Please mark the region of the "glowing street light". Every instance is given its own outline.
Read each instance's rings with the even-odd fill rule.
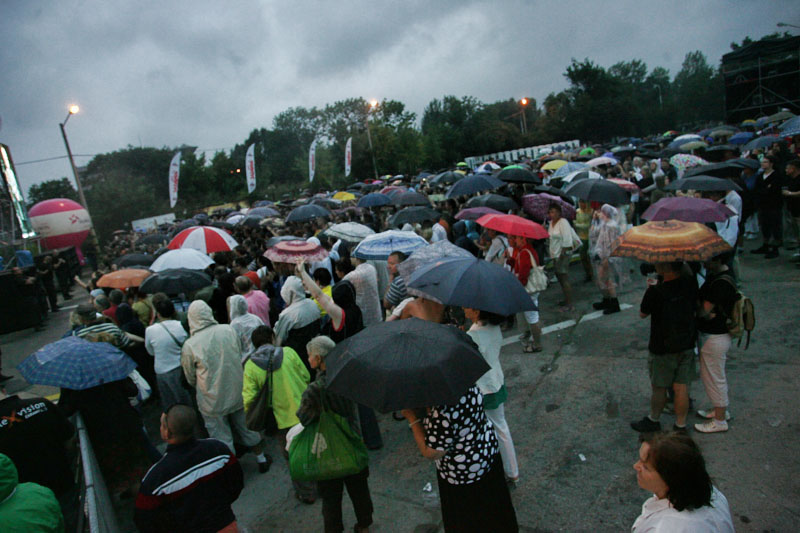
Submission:
[[[378,107],[378,102],[375,98],[369,101],[369,107],[365,118],[368,137],[369,146],[371,154],[373,166],[375,180],[379,179],[378,178],[378,174],[375,155],[372,142],[369,121],[370,112]]]
[[[522,133],[527,133],[527,125],[526,110],[525,108],[530,101],[524,96],[519,102],[521,106],[520,115],[520,127]]]
[[[68,114],[65,119],[64,122],[59,124],[61,133],[63,138],[74,177],[81,202],[84,208],[89,212],[88,204],[85,198],[84,193],[77,169],[75,165],[72,152],[66,135],[65,126],[71,115],[78,113],[80,109],[78,105],[73,104],[68,107]],[[92,227],[91,231],[94,236],[94,228]]]

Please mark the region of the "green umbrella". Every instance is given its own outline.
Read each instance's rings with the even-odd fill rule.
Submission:
[[[582,156],[587,155],[591,155],[596,154],[596,152],[593,148],[589,147],[582,149],[578,154]]]

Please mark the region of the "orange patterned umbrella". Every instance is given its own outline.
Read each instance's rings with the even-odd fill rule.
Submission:
[[[122,269],[103,275],[97,282],[97,287],[104,287],[122,289],[140,286],[144,279],[148,277],[153,273],[148,270],[138,269]]]
[[[662,262],[685,261],[705,261],[721,253],[731,250],[730,246],[715,232],[702,224],[694,222],[686,222],[674,220],[652,221],[632,228],[617,239],[612,256],[635,258],[653,264]]]

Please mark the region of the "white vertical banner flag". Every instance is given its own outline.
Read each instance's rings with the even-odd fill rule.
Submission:
[[[310,147],[309,154],[309,161],[308,159],[309,167],[309,181],[313,182],[315,172],[316,162],[315,154],[317,141],[315,138]]]
[[[179,151],[174,156],[171,161],[169,169],[168,185],[169,189],[170,208],[175,207],[178,197],[178,189],[181,158],[181,152]]]
[[[351,172],[352,154],[352,137],[349,137],[346,144],[345,161],[345,177],[349,176]]]
[[[256,187],[256,176],[254,164],[254,152],[255,142],[248,147],[246,154],[246,162],[245,160],[247,187],[248,193],[252,193]]]

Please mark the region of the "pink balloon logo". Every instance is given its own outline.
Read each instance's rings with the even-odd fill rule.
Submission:
[[[34,205],[28,213],[33,228],[43,239],[43,246],[48,249],[55,249],[81,245],[86,238],[92,225],[88,212],[78,203],[70,199],[58,198],[43,201]]]

